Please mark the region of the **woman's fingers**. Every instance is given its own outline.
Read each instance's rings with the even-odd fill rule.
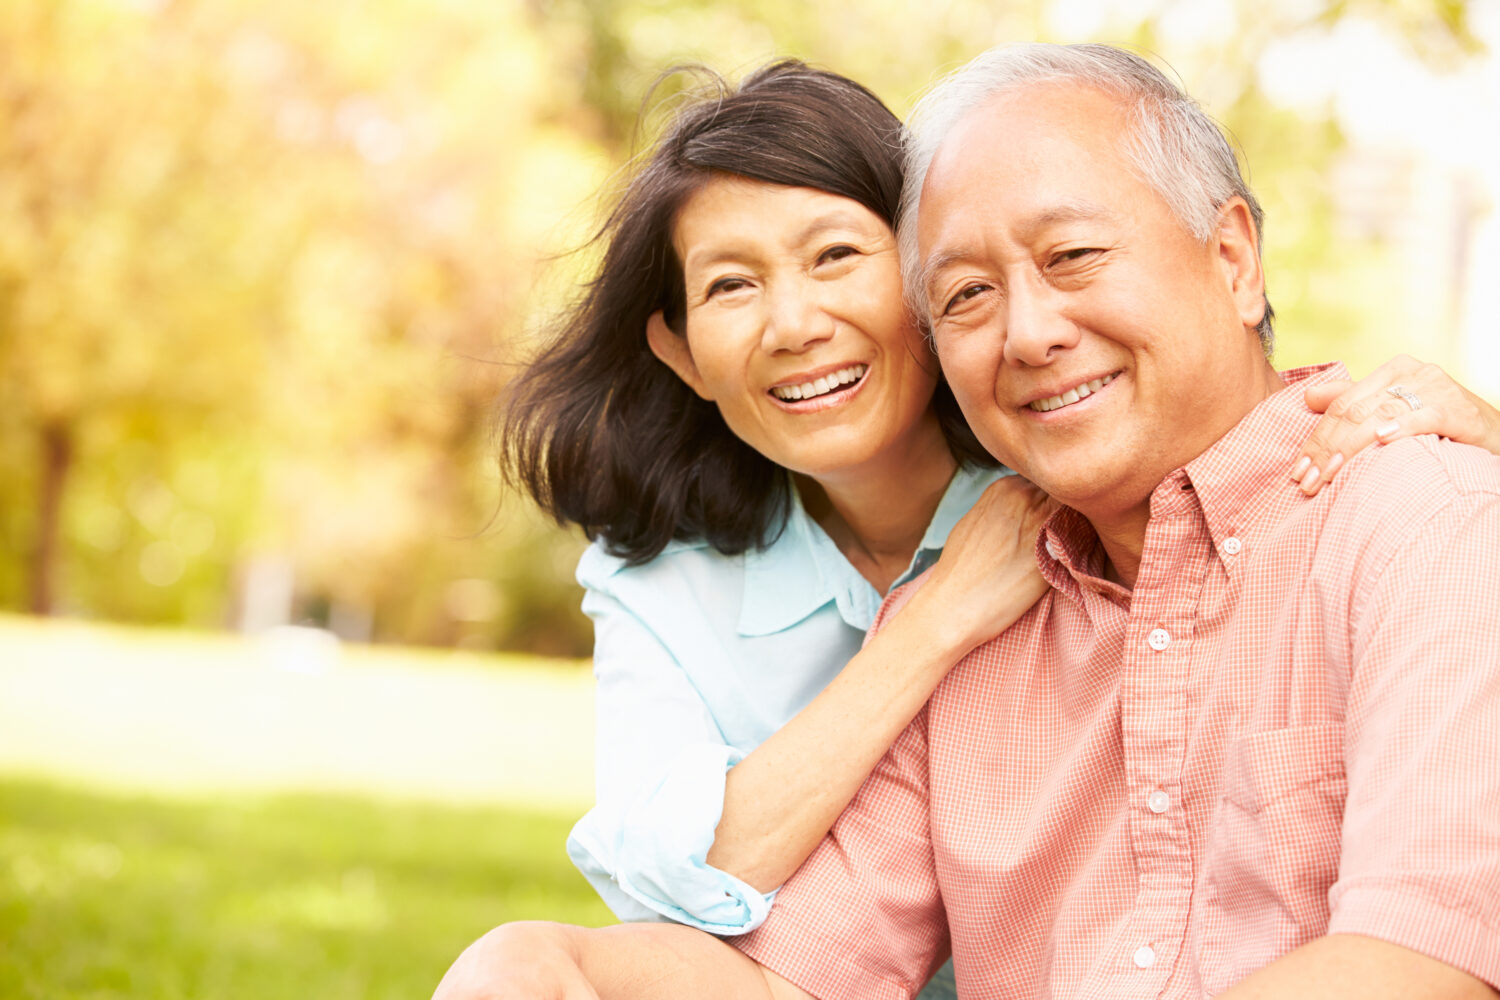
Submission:
[[[1500,444],[1500,413],[1451,379],[1441,368],[1403,355],[1388,361],[1359,382],[1338,381],[1309,388],[1305,394],[1309,408],[1325,413],[1302,447],[1289,473],[1309,496],[1317,493],[1339,470],[1348,458],[1374,443],[1388,443],[1409,436],[1432,433],[1496,449]]]

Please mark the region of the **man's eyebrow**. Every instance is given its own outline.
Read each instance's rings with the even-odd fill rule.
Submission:
[[[1067,202],[1047,208],[1024,220],[1019,229],[1023,236],[1030,237],[1049,227],[1068,223],[1090,221],[1114,221],[1119,219],[1119,214],[1106,206],[1086,201]],[[931,286],[937,275],[949,266],[978,258],[978,253],[970,246],[958,246],[939,250],[923,263],[918,275],[918,288],[929,297],[934,290]]]
[[[964,246],[942,249],[931,255],[923,264],[918,276],[918,285],[921,292],[929,298],[937,290],[932,286],[938,274],[952,265],[976,258],[976,254],[972,248]]]
[[[1032,232],[1057,224],[1083,221],[1114,220],[1119,218],[1118,213],[1109,207],[1088,201],[1077,201],[1064,203],[1047,209],[1026,220],[1025,229]]]

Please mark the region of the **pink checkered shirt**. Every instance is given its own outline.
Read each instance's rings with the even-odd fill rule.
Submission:
[[[1215,994],[1297,946],[1328,932],[1354,932],[1396,942],[1500,984],[1500,458],[1427,436],[1364,452],[1319,496],[1307,499],[1286,476],[1289,462],[1316,419],[1301,402],[1305,385],[1345,374],[1335,366],[1283,373],[1290,387],[1261,404],[1229,434],[1154,490],[1140,574],[1132,593],[1101,578],[1103,550],[1083,517],[1061,510],[1038,541],[1038,557],[1054,589],[1017,623],[963,660],[892,749],[820,847],[781,891],[768,923],[737,942],[752,957],[823,999],[910,997],[951,948],[964,998],[1197,997]]]

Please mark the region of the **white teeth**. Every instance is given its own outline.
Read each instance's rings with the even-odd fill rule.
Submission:
[[[807,382],[773,387],[770,392],[779,399],[789,401],[811,398],[829,393],[859,380],[868,371],[868,364],[856,364]]]
[[[1075,403],[1097,391],[1114,380],[1117,375],[1111,374],[1082,384],[1059,395],[1031,402],[1028,407],[1038,412],[1048,412]]]

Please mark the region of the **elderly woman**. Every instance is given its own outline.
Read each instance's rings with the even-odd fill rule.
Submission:
[[[962,655],[1021,615],[1043,591],[1034,553],[1046,501],[981,450],[958,411],[918,324],[904,306],[893,228],[901,182],[899,121],[863,86],[795,62],[779,62],[681,109],[603,226],[599,269],[541,357],[514,382],[502,440],[514,476],[558,522],[579,524],[594,541],[577,571],[595,627],[598,688],[597,805],[572,831],[568,854],[623,920],[667,919],[725,936],[747,932],[764,920],[778,886],[802,863],[894,739]],[[1500,439],[1500,415],[1478,405],[1439,372],[1403,361],[1348,391],[1322,425],[1295,473],[1312,492],[1338,470],[1337,453],[1418,431]],[[531,939],[500,933],[458,963],[438,992],[442,997],[485,996],[486,971]],[[931,577],[889,625],[862,647],[864,634],[887,591],[925,571]],[[1417,412],[1382,392],[1393,369],[1430,404]]]

